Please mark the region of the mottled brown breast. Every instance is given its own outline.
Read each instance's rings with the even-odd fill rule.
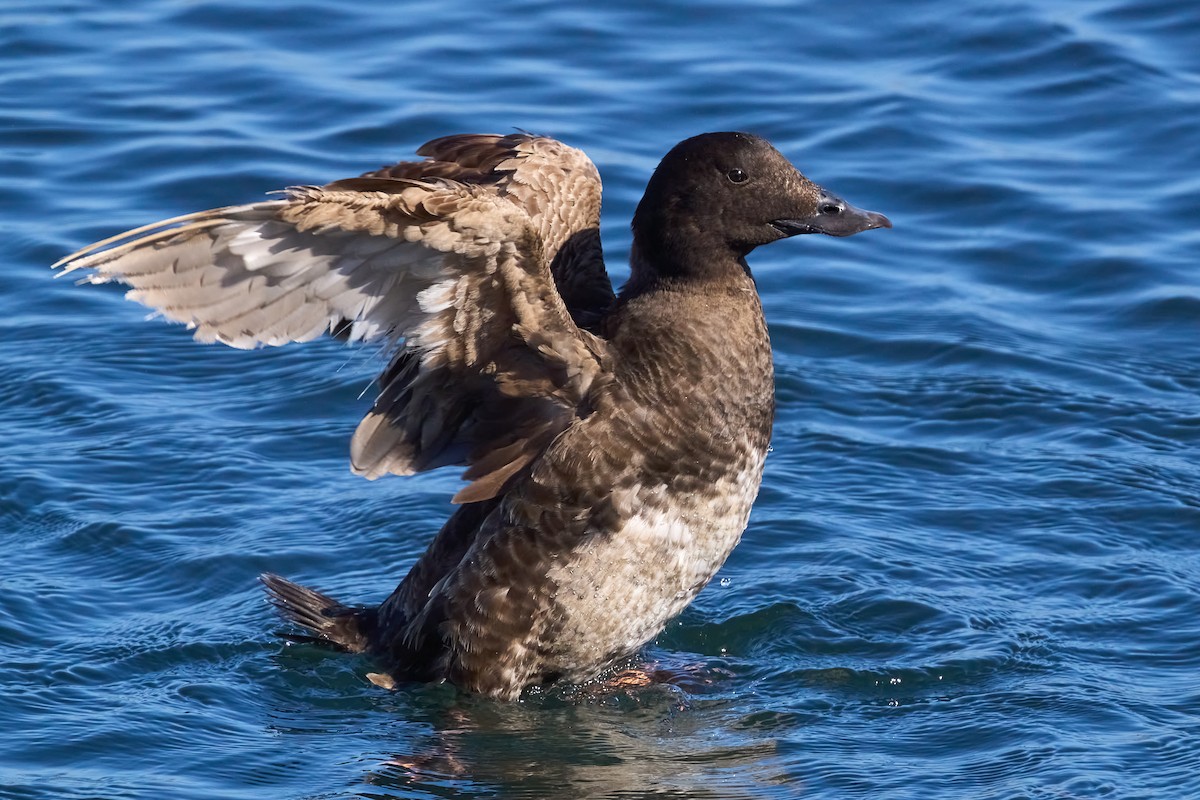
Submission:
[[[621,354],[614,384],[597,397],[594,412],[562,434],[521,482],[505,498],[489,533],[480,537],[468,557],[471,567],[448,593],[449,670],[455,681],[489,693],[501,684],[517,686],[557,678],[582,680],[613,659],[629,654],[657,634],[710,580],[740,538],[759,487],[774,409],[771,351],[758,299],[748,276],[743,285],[648,294],[632,300],[619,310],[612,342]]]

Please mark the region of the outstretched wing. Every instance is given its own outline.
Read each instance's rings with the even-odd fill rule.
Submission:
[[[356,432],[352,444],[352,469],[372,479],[386,473],[407,474],[447,464],[465,465],[470,484],[454,498],[460,503],[489,499],[582,412],[589,394],[609,376],[605,342],[577,327],[552,281],[545,243],[529,213],[484,183],[376,177],[288,190],[284,199],[200,212],[131,231],[81,250],[55,265],[66,270],[92,270],[91,283],[117,281],[132,287],[127,296],[195,329],[195,339],[245,348],[309,340],[331,330],[355,340],[388,340],[398,349],[381,380],[382,393]]]

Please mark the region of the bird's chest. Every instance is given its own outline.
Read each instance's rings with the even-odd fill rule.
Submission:
[[[554,639],[569,648],[568,662],[593,666],[634,651],[658,634],[670,619],[678,615],[715,575],[741,537],[760,485],[765,451],[752,445],[741,448],[737,458],[718,467],[710,463],[699,473],[684,471],[673,476],[663,471],[634,484],[616,487],[602,505],[595,524],[568,556],[553,566],[548,576],[555,589],[555,604],[560,627]]]
[[[577,665],[582,673],[645,644],[693,600],[724,562],[744,531],[761,481],[774,410],[773,374],[769,342],[755,296],[741,293],[728,301],[748,304],[740,315],[670,315],[659,302],[654,313],[631,314],[612,342],[620,363],[614,381],[591,415],[563,435],[535,469],[530,483],[557,489],[543,493],[559,501],[554,510],[555,526],[576,531],[569,546],[561,551],[547,574],[553,609],[544,641],[568,676]]]

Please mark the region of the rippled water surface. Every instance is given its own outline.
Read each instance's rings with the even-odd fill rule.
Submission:
[[[0,225],[6,252],[0,304],[0,536],[0,796],[18,798],[580,797],[1200,798],[1200,50],[1200,13],[1180,2],[838,3],[445,3],[49,2],[0,5]],[[536,696],[512,705],[464,697],[443,686],[373,687],[365,661],[284,642],[254,579],[269,569],[366,603],[383,598],[446,515],[453,473],[367,483],[347,472],[347,440],[369,401],[376,354],[330,342],[247,353],[198,345],[108,288],[53,280],[47,265],[82,244],[165,216],[258,198],[271,189],[344,177],[404,156],[434,135],[517,127],[553,134],[590,153],[606,181],[605,244],[619,281],[625,275],[629,216],[656,161],[677,139],[709,129],[749,129],[769,137],[810,176],[896,224],[847,241],[804,236],[751,256],[772,328],[780,406],[764,487],[744,540],[718,577],[645,654],[674,680],[630,693]]]

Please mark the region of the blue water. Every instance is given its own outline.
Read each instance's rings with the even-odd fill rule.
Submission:
[[[5,251],[0,311],[0,796],[15,798],[764,798],[1200,798],[1200,38],[1200,14],[1191,3],[1129,0],[983,3],[695,3],[403,2],[390,4],[52,0],[0,4],[0,229]],[[743,542],[713,584],[646,652],[675,682],[614,695],[551,695],[503,705],[427,685],[387,692],[366,682],[367,661],[286,643],[254,577],[273,570],[353,601],[376,602],[390,590],[448,512],[453,472],[367,483],[347,471],[348,437],[369,402],[377,355],[326,341],[251,354],[198,345],[108,288],[52,280],[49,263],[99,237],[179,213],[255,199],[285,185],[331,181],[398,159],[438,134],[518,128],[553,134],[590,153],[606,181],[605,244],[618,281],[625,276],[629,218],[653,165],[676,140],[705,130],[748,129],[769,137],[811,177],[896,224],[846,241],[803,236],[752,255],[775,343],[780,410],[763,490]]]

